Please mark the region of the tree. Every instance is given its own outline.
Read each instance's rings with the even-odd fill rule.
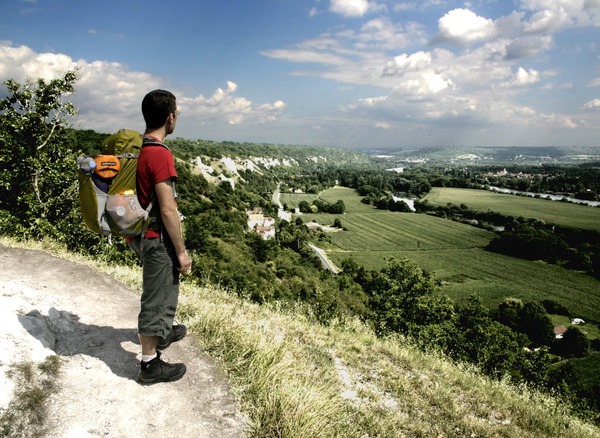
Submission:
[[[43,79],[29,80],[22,84],[12,80],[4,82],[9,94],[0,103],[0,185],[2,192],[0,199],[0,222],[3,230],[26,236],[38,236],[49,234],[59,238],[67,238],[68,230],[76,219],[73,217],[76,198],[76,186],[75,173],[76,153],[72,150],[67,128],[70,122],[70,117],[76,114],[75,105],[62,99],[74,92],[74,84],[77,79],[77,71],[68,71],[62,78],[47,81]]]
[[[386,260],[386,266],[379,272],[374,272],[367,278],[363,288],[371,297],[369,305],[374,316],[376,329],[380,332],[397,332],[406,333],[413,322],[411,317],[419,314],[415,310],[419,303],[419,298],[433,293],[435,287],[431,278],[420,269],[413,260],[391,258]]]
[[[519,316],[520,320],[520,331],[528,336],[531,341],[537,346],[547,345],[547,346],[551,345],[554,339],[553,324],[543,306],[536,303],[529,302],[524,304]]]
[[[499,304],[497,318],[499,322],[516,331],[520,330],[519,329],[520,323],[520,314],[523,309],[523,304],[522,300],[515,298],[509,297]]]
[[[299,207],[299,211],[303,213],[311,213],[311,210],[310,205],[306,200],[302,200],[301,202],[300,200],[298,207]]]
[[[477,365],[487,374],[498,379],[508,373],[514,372],[523,350],[519,342],[518,335],[507,327],[491,318],[487,309],[482,306],[479,298],[472,296],[469,300],[468,304],[459,310],[456,324],[457,330],[457,335],[446,348],[452,357],[471,362]]]
[[[586,335],[577,327],[571,327],[563,334],[563,338],[558,342],[557,349],[557,353],[564,357],[573,358],[579,358],[587,356],[590,351],[590,342]]]

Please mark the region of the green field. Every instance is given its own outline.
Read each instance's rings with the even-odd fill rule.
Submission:
[[[300,202],[305,201],[311,203],[319,196],[314,194],[301,194],[281,193],[280,198],[280,203],[287,205],[290,210],[298,207]]]
[[[600,339],[600,329],[598,326],[588,323],[581,325],[575,325],[575,326],[571,324],[571,318],[563,315],[559,315],[551,314],[550,317],[554,326],[563,325],[567,328],[574,327],[578,328],[590,339]]]
[[[460,302],[474,294],[479,295],[488,306],[495,307],[506,297],[511,296],[538,302],[544,299],[553,299],[563,304],[575,314],[590,321],[600,321],[600,282],[592,277],[540,262],[532,262],[485,251],[484,247],[496,235],[491,232],[456,222],[431,216],[411,213],[396,213],[376,209],[360,202],[360,196],[352,189],[335,187],[320,194],[320,198],[330,202],[342,199],[346,205],[347,213],[343,215],[313,214],[302,215],[305,223],[314,220],[325,225],[332,224],[335,218],[339,218],[346,231],[327,234],[331,243],[324,242],[318,243],[338,267],[344,259],[351,257],[369,269],[380,269],[384,264],[384,257],[404,257],[414,260],[423,269],[432,274],[441,285],[441,290]]]
[[[600,208],[562,202],[497,193],[486,190],[450,188],[436,188],[431,190],[425,198],[433,206],[445,206],[449,203],[456,205],[465,204],[469,209],[477,211],[495,211],[507,216],[534,218],[557,225],[575,228],[593,230],[600,230]]]

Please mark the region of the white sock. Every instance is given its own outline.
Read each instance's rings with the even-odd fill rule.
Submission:
[[[142,361],[146,363],[150,362],[152,360],[157,357],[157,355],[156,353],[152,355],[142,355]]]

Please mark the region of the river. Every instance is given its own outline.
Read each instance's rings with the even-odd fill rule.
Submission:
[[[539,197],[556,201],[566,201],[571,203],[584,204],[595,207],[600,207],[600,201],[591,201],[578,199],[573,197],[558,195],[547,194],[521,191],[503,188],[492,186],[488,186],[491,191],[495,191],[500,193],[511,194],[533,197]]]

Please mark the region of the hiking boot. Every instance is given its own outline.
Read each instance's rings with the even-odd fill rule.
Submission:
[[[160,359],[161,353],[157,351],[157,357],[146,363],[142,361],[141,364],[141,369],[138,374],[138,381],[141,383],[148,384],[160,382],[171,382],[179,379],[186,373],[186,366],[182,363],[170,364]]]
[[[182,324],[174,325],[171,330],[165,339],[160,339],[157,345],[157,350],[164,350],[169,347],[171,343],[179,341],[185,337],[187,330],[186,326]]]

